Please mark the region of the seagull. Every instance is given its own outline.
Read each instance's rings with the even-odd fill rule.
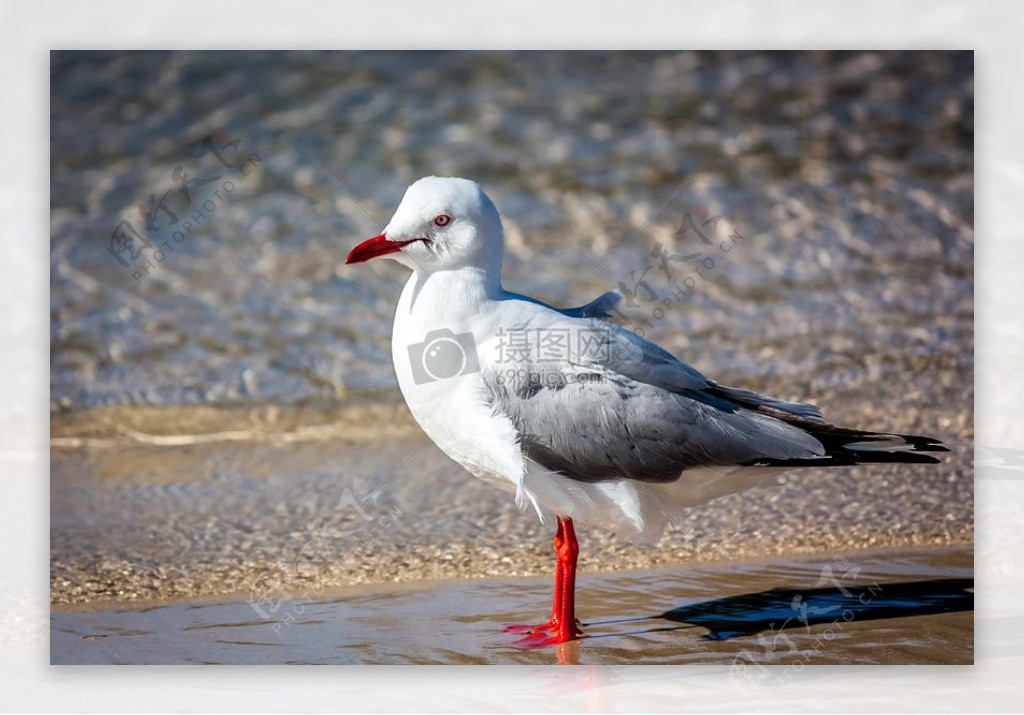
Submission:
[[[660,347],[609,320],[622,296],[612,291],[578,308],[561,309],[503,288],[501,278],[504,238],[499,210],[476,182],[467,179],[427,176],[410,185],[383,233],[354,246],[344,263],[355,264],[386,256],[413,271],[397,302],[391,352],[401,392],[418,425],[444,453],[475,476],[514,495],[520,509],[533,508],[542,522],[555,516],[555,586],[551,615],[545,623],[509,625],[505,631],[520,634],[517,645],[538,647],[564,643],[584,636],[575,613],[575,585],[579,548],[573,522],[606,527],[631,540],[655,543],[667,525],[680,522],[687,508],[764,483],[784,471],[797,468],[893,462],[938,463],[932,453],[950,451],[936,438],[844,428],[826,421],[817,405],[778,399],[716,382]]]

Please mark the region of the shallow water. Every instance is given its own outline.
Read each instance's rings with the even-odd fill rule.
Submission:
[[[199,663],[632,664],[722,663],[731,666],[738,688],[769,679],[784,683],[808,664],[973,663],[973,559],[968,549],[936,549],[913,551],[861,552],[744,564],[724,564],[616,574],[580,575],[577,611],[587,636],[577,643],[541,649],[515,647],[516,636],[500,632],[504,624],[546,616],[551,588],[547,579],[511,579],[368,586],[329,593],[309,593],[289,599],[255,599],[185,602],[140,607],[52,613],[51,658],[53,663]],[[768,671],[764,665],[784,666]]]

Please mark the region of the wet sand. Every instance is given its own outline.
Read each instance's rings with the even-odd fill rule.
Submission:
[[[57,610],[52,614],[51,659],[54,664],[150,663],[155,664],[238,663],[435,664],[661,664],[728,663],[737,688],[787,684],[808,664],[969,664],[973,662],[973,557],[968,547],[847,553],[753,563],[732,563],[608,574],[582,573],[578,609],[587,637],[576,643],[545,649],[516,648],[516,636],[501,632],[505,624],[544,615],[551,589],[548,579],[483,579],[368,586],[311,592],[288,599],[222,599],[124,607],[108,604],[85,610]]]
[[[368,583],[485,577],[546,576],[551,569],[551,524],[541,525],[534,514],[517,510],[510,496],[471,477],[431,445],[400,404],[368,404],[329,412],[275,410],[113,409],[78,419],[54,418],[51,460],[51,599],[54,604],[199,598],[235,593],[290,593]],[[585,568],[592,572],[862,549],[970,544],[973,539],[973,488],[971,443],[939,433],[953,449],[941,465],[881,465],[835,470],[801,470],[783,475],[776,486],[733,495],[689,511],[682,526],[667,532],[655,549],[630,545],[596,527],[579,526]],[[894,430],[913,431],[940,418],[926,413],[889,424]],[[969,423],[955,427],[969,433]]]

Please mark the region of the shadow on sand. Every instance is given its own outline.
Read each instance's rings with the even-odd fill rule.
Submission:
[[[684,605],[652,617],[592,622],[593,626],[656,619],[663,619],[686,625],[649,628],[634,634],[671,631],[702,626],[709,632],[701,637],[708,640],[724,640],[766,632],[853,620],[858,622],[974,610],[973,579],[960,578],[877,584],[865,586],[804,589],[773,589]],[[625,633],[594,635],[598,638],[612,635],[621,636]]]

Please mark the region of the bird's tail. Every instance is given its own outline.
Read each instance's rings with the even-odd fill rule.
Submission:
[[[802,430],[817,439],[824,447],[825,455],[807,458],[759,458],[744,466],[777,466],[788,467],[811,466],[847,466],[866,463],[937,463],[941,461],[930,453],[951,451],[939,440],[930,436],[866,431],[841,427],[825,421],[817,405],[789,402],[767,397],[751,391],[716,384],[706,392],[727,399],[745,408],[783,421]]]
[[[941,462],[931,453],[951,451],[937,439],[922,435],[874,432],[844,428],[827,423],[810,426],[795,424],[821,442],[825,449],[825,455],[820,457],[783,459],[766,458],[755,460],[750,466],[818,467],[827,466],[847,466],[870,463],[911,463],[932,464]]]

